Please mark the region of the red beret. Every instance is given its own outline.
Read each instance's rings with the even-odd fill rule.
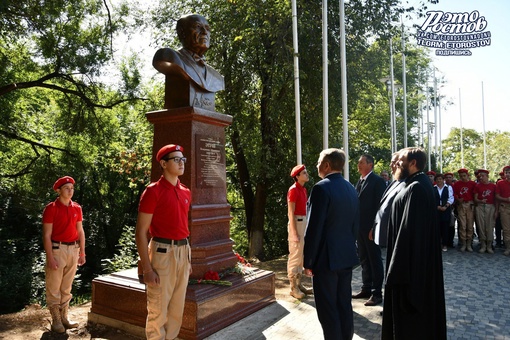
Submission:
[[[299,165],[296,165],[292,170],[290,174],[291,177],[296,177],[299,173],[305,169],[305,165],[303,164]]]
[[[449,172],[445,173],[444,172],[444,176],[448,176],[449,175],[453,177],[454,176],[453,173]]]
[[[484,169],[478,169],[478,173],[481,174],[479,173],[484,173],[488,175],[489,173],[489,171]]]
[[[510,165],[509,167],[508,165],[504,167],[502,171],[504,172],[508,170],[510,170]]]
[[[431,170],[432,171],[429,171],[425,174],[430,175],[436,176],[436,172],[435,172]]]
[[[184,152],[184,151],[183,147],[179,145],[170,144],[162,147],[158,152],[156,158],[158,162],[165,156],[169,153],[176,151],[179,151]]]
[[[54,183],[53,188],[55,191],[61,187],[65,184],[70,183],[74,185],[75,184],[75,180],[71,177],[69,176],[65,176],[60,178]]]
[[[457,171],[459,174],[464,173],[468,174],[469,172],[467,169],[463,168],[462,168]]]

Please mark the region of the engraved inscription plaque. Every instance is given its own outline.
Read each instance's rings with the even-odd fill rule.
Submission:
[[[196,157],[198,166],[196,170],[197,187],[201,188],[205,188],[209,187],[214,188],[225,187],[225,175],[226,171],[225,158],[224,143],[217,138],[210,137],[196,134]]]

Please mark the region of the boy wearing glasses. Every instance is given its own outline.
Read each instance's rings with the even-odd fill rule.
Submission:
[[[148,315],[146,323],[146,333],[147,339],[173,339],[177,337],[182,323],[186,292],[189,276],[191,272],[191,253],[189,244],[188,213],[191,202],[191,194],[189,189],[180,182],[178,177],[184,173],[186,159],[183,155],[183,148],[178,145],[170,144],[161,148],[158,152],[156,158],[164,173],[158,181],[149,185],[143,193],[140,200],[136,230],[136,243],[143,269],[144,279],[147,291],[147,303]],[[148,232],[152,237],[149,243]]]

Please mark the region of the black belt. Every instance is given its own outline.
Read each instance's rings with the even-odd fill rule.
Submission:
[[[174,245],[179,246],[186,245],[188,244],[188,240],[187,238],[179,240],[167,239],[166,238],[152,237],[153,241],[161,243]]]
[[[302,218],[298,218],[297,221],[303,221],[303,219]]]
[[[55,243],[65,245],[75,245],[79,244],[79,243],[78,239],[77,241],[69,242],[63,242],[59,241],[51,240],[52,243]]]

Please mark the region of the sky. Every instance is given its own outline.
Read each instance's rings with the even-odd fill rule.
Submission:
[[[471,48],[472,56],[438,56],[434,53],[439,49],[429,48],[436,71],[436,77],[443,77],[446,83],[438,89],[439,95],[444,97],[441,110],[441,139],[445,139],[452,128],[458,127],[473,129],[479,132],[483,132],[485,119],[485,131],[510,131],[510,110],[507,101],[510,97],[510,66],[507,62],[510,55],[510,35],[507,30],[507,22],[510,11],[510,2],[503,0],[439,0],[439,4],[428,4],[428,11],[438,11],[454,13],[472,13],[478,11],[480,17],[484,17],[487,25],[483,32],[490,32],[491,40],[490,46]],[[425,24],[425,18],[416,19],[415,24],[421,25]],[[433,121],[433,112],[429,112]],[[411,29],[415,34],[417,29]],[[447,106],[445,102],[452,103]]]

